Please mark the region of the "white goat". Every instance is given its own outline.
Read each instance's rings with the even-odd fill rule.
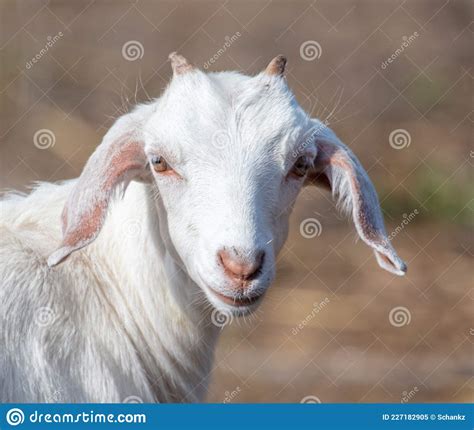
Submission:
[[[174,52],[170,57],[174,75],[163,95],[149,104],[142,105],[117,120],[89,160],[79,178],[59,184],[41,184],[29,196],[7,195],[1,200],[0,251],[0,402],[45,402],[53,399],[68,402],[121,402],[133,395],[147,402],[203,401],[219,329],[210,319],[211,308],[241,316],[255,310],[275,275],[275,258],[287,237],[289,215],[300,188],[310,182],[328,186],[351,214],[361,239],[372,248],[381,267],[401,276],[407,270],[386,237],[376,192],[358,160],[324,123],[309,118],[295,100],[284,79],[285,57],[276,57],[263,72],[252,78],[235,72],[203,73]]]

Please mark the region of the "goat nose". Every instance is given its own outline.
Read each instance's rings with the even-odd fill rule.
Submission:
[[[263,264],[265,254],[264,251],[259,251],[255,253],[253,258],[243,258],[238,255],[244,253],[233,253],[226,250],[222,250],[217,253],[227,275],[232,278],[239,280],[250,280],[258,276],[260,270]]]

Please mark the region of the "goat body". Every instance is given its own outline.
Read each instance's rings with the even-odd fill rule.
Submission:
[[[161,235],[160,231],[166,230],[155,210],[149,206],[154,204],[149,185],[133,182],[122,199],[115,201],[98,239],[80,253],[71,256],[67,265],[59,265],[54,271],[48,268],[46,261],[61,238],[60,225],[52,221],[59,219],[67,197],[76,181],[69,181],[60,185],[42,184],[28,196],[10,196],[1,203],[2,222],[0,226],[0,276],[2,283],[0,290],[0,402],[46,402],[51,401],[80,402],[119,402],[137,398],[145,402],[177,402],[202,400],[205,392],[215,343],[219,330],[206,316],[209,312],[208,306],[199,299],[197,287],[168,254],[164,245],[169,239]]]

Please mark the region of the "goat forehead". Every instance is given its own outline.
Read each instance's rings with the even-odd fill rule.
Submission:
[[[182,79],[172,84],[165,94],[160,107],[152,121],[158,139],[162,138],[168,145],[185,154],[189,152],[195,157],[205,155],[210,158],[252,159],[259,160],[264,155],[271,157],[286,151],[300,133],[305,121],[304,115],[294,100],[292,94],[283,83],[268,85],[260,76],[250,77],[234,73],[224,72],[210,75],[200,74],[189,79]]]

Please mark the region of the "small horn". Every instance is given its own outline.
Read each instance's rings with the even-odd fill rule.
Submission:
[[[172,70],[173,68],[173,73],[176,75],[183,74],[188,72],[194,70],[194,66],[188,62],[186,58],[176,52],[172,52],[168,57],[171,62]]]
[[[282,55],[278,55],[278,56],[271,60],[271,61],[268,65],[265,71],[265,74],[278,76],[279,75],[283,75],[287,61],[286,57]]]

